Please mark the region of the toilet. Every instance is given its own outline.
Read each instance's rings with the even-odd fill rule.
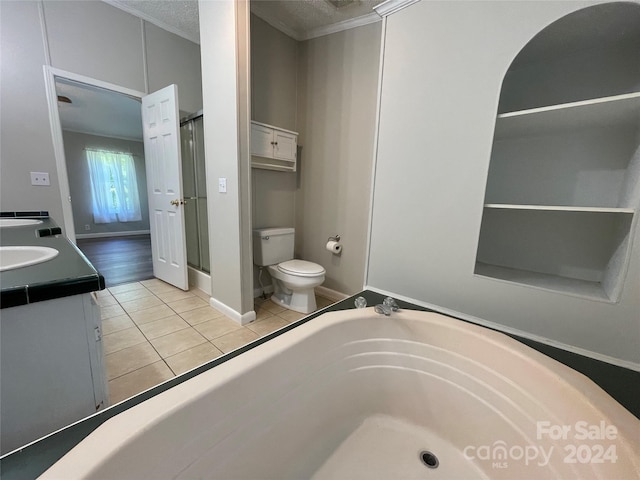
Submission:
[[[325,269],[321,266],[312,262],[294,259],[294,250],[295,228],[263,228],[253,230],[253,248],[254,264],[263,267],[267,267],[273,282],[274,292],[270,300],[283,307],[302,313],[311,313],[317,309],[314,288],[321,285],[325,278]]]

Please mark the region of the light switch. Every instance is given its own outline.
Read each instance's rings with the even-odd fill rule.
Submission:
[[[226,193],[227,191],[227,185],[226,181],[227,179],[223,177],[220,177],[219,180],[219,193]]]
[[[46,172],[30,172],[31,180],[31,185],[42,186],[48,186],[50,185],[49,174]]]

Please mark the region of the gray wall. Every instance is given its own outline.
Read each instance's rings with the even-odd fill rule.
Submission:
[[[374,191],[371,242],[367,284],[373,287],[472,316],[514,330],[626,362],[640,363],[640,263],[638,229],[633,240],[635,250],[630,263],[625,288],[618,304],[598,302],[477,277],[473,274],[495,119],[502,80],[513,58],[532,37],[551,22],[588,4],[584,2],[419,2],[389,17],[387,22],[378,153]]]
[[[254,15],[251,15],[251,98],[252,120],[280,127],[288,130],[297,131],[296,116],[298,85],[297,76],[298,42],[282,33]],[[297,173],[281,172],[252,168],[252,228],[295,226],[295,195],[297,187]],[[258,286],[258,268],[254,266],[254,286]],[[270,284],[269,276],[267,272],[262,278],[264,285]]]
[[[255,15],[251,15],[251,84],[252,96],[251,100],[252,120],[277,126],[289,130],[296,131],[297,126],[296,119],[297,73],[298,42],[271,26]]]
[[[299,188],[296,194],[296,248],[301,258],[318,263],[326,269],[325,287],[350,295],[361,290],[364,276],[375,128],[380,48],[381,22],[301,42],[298,74],[299,82],[298,111],[299,141],[303,145]],[[339,257],[325,250],[327,238],[339,233],[344,249]]]
[[[296,230],[296,257],[321,264],[327,271],[324,286],[345,293],[354,293],[361,290],[363,284],[373,148],[381,23],[365,26],[299,43],[275,29],[257,17],[251,16],[252,50],[251,60],[253,120],[300,132],[298,173],[289,173],[252,169],[253,227],[258,228],[276,226],[294,226]],[[327,238],[338,233],[342,235],[345,251],[340,257],[332,255],[324,249]],[[257,267],[254,271],[254,284],[258,286]],[[263,277],[263,283],[269,284],[268,274]]]
[[[135,231],[149,231],[149,216],[143,141],[139,141],[119,139],[73,132],[63,131],[63,136],[69,183],[71,193],[74,218],[74,226],[78,237],[86,234],[117,233]],[[88,164],[84,148],[101,149],[132,153],[134,159],[142,216],[142,221],[119,223],[95,224],[93,218],[91,192]],[[85,225],[90,225],[90,231],[85,230]]]
[[[296,116],[298,85],[297,76],[298,42],[282,33],[252,14],[251,19],[251,98],[252,120],[280,127],[288,130],[297,131]],[[253,215],[252,224],[254,228],[277,226],[294,226],[295,218],[295,205],[296,173],[271,171],[253,168],[252,173],[252,193]]]
[[[57,223],[62,226],[62,208],[54,159],[42,65],[47,63],[39,17],[38,3],[1,1],[0,6],[0,56],[2,60],[0,67],[0,103],[1,107],[0,140],[0,208],[4,211],[27,210],[47,210]],[[30,184],[30,171],[49,172],[51,187],[37,187]]]
[[[0,8],[2,65],[0,72],[2,111],[0,201],[3,210],[48,209],[55,220],[62,226],[62,207],[47,108],[43,71],[43,64],[143,92],[150,91],[145,84],[145,70],[147,70],[149,86],[160,87],[174,82],[178,85],[181,110],[194,111],[202,109],[199,46],[160,29],[103,2],[71,2],[1,1]],[[30,185],[29,171],[50,172],[51,187],[34,187]],[[147,43],[143,42],[143,30],[148,30]]]

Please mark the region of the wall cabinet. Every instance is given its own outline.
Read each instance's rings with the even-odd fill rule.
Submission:
[[[251,121],[251,145],[252,167],[274,170],[291,171],[296,171],[297,161],[297,133],[262,123]]]
[[[568,54],[564,63],[558,60],[559,52],[554,50],[554,60],[548,64],[537,62],[531,65],[516,57],[518,69],[505,77],[501,94],[501,112],[497,115],[475,269],[477,275],[606,302],[617,302],[623,288],[640,199],[640,70],[607,71],[606,76],[597,70],[614,55],[620,56],[629,51],[628,63],[637,64],[637,49],[615,41],[607,51],[593,50],[582,65]],[[558,83],[558,88],[546,88],[555,99],[563,96],[569,100],[562,103],[550,103],[543,90],[532,96],[531,90],[541,87],[528,84],[523,71],[529,72],[530,81],[549,86],[552,78],[576,78],[575,69],[581,70],[580,85]],[[578,91],[584,97],[575,98]],[[536,67],[537,75],[530,74]]]

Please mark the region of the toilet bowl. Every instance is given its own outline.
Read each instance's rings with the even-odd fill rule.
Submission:
[[[325,269],[319,265],[315,263],[302,260],[289,260],[276,265],[269,266],[268,270],[273,282],[274,290],[271,300],[284,307],[302,313],[311,313],[317,309],[314,288],[321,285],[324,281],[325,277]]]
[[[274,293],[271,300],[275,303],[291,310],[306,314],[315,311],[317,307],[315,299],[314,288],[321,285],[325,278],[325,269],[321,266],[312,262],[294,259],[294,241],[295,229],[288,227],[283,228],[266,228],[253,230],[253,252],[254,262],[257,266],[266,267],[272,279]]]

